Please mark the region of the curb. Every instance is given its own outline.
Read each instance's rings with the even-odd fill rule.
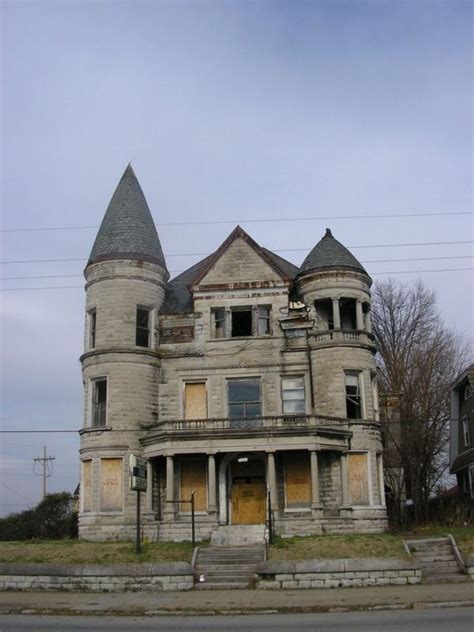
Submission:
[[[169,609],[164,608],[151,610],[138,608],[125,610],[121,609],[87,610],[76,608],[28,608],[16,607],[0,609],[0,615],[43,615],[66,616],[115,616],[119,617],[134,616],[152,617],[157,616],[197,616],[267,614],[294,614],[362,612],[392,610],[407,610],[464,607],[474,607],[474,599],[469,601],[433,602],[416,602],[404,604],[380,604],[373,606],[354,605],[344,606],[321,606],[299,607],[295,606],[270,608],[248,608],[198,609],[187,609],[179,610],[175,608]]]

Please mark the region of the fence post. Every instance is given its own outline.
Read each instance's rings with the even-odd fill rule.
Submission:
[[[192,545],[194,548],[195,544],[195,504],[194,489],[191,493],[191,509],[192,529]]]

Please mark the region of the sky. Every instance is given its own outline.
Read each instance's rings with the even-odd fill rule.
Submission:
[[[473,340],[473,146],[472,3],[468,1],[273,1],[74,2],[5,2],[1,3],[1,289],[1,428],[18,432],[0,434],[0,516],[35,505],[41,498],[42,480],[35,472],[33,458],[42,456],[44,445],[55,460],[47,491],[74,490],[79,478],[78,433],[82,423],[82,384],[79,359],[83,347],[84,300],[82,271],[109,200],[129,160],[133,166],[152,211],[172,277],[218,247],[238,222],[257,242],[299,265],[327,228],[363,263],[375,281],[391,277],[409,283],[420,278],[436,292],[440,311],[447,326]],[[70,432],[41,433],[45,429]]]

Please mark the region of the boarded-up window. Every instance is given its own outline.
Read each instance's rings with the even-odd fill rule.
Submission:
[[[206,474],[206,461],[202,460],[193,460],[191,461],[182,461],[180,471],[180,500],[191,500],[191,491],[194,491],[195,507],[195,511],[207,511]],[[181,504],[180,512],[191,512],[191,504]]]
[[[82,462],[82,482],[81,486],[82,504],[82,512],[90,512],[92,509],[92,495],[91,491],[92,475],[92,460],[86,460]]]
[[[184,419],[205,419],[207,416],[207,402],[206,383],[202,382],[203,383],[185,383]]]
[[[100,510],[104,512],[109,512],[122,511],[123,475],[123,462],[121,458],[107,458],[101,459],[100,482],[101,480],[100,497]]]
[[[310,507],[311,499],[311,481],[309,453],[300,453],[298,454],[289,454],[285,456],[285,476],[286,498],[286,508],[305,508]]]
[[[358,454],[348,454],[349,476],[349,484],[351,500],[352,505],[369,505],[368,484],[368,464],[367,453],[362,453]]]

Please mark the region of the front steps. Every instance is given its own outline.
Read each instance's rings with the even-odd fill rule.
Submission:
[[[458,562],[454,552],[452,543],[450,538],[446,537],[430,539],[406,541],[410,553],[420,564],[422,568],[422,583],[428,584],[437,583],[453,583],[469,581],[470,577],[463,573],[463,569]]]
[[[198,548],[195,564],[195,589],[242,589],[252,587],[256,570],[259,563],[265,560],[265,547],[262,543],[249,546],[210,546],[206,548]]]

